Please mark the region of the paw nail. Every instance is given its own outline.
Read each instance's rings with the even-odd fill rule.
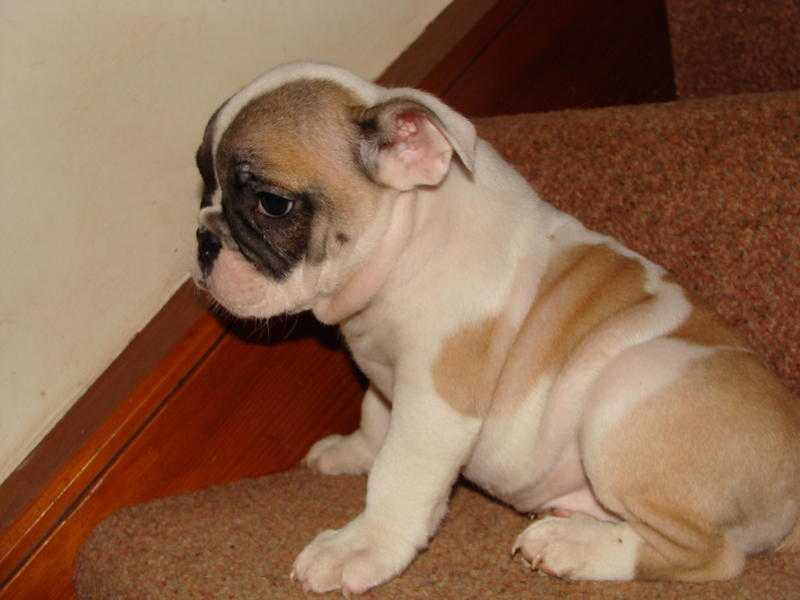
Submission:
[[[513,557],[517,552],[520,549],[521,545],[520,538],[518,537],[515,542],[511,550],[511,556]]]
[[[540,571],[541,571],[552,577],[559,577],[558,574],[544,564],[542,564],[538,567]]]

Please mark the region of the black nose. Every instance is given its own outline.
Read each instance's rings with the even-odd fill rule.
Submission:
[[[215,260],[217,257],[222,246],[220,239],[209,230],[202,227],[197,229],[196,234],[198,245],[198,253],[197,257],[203,276],[207,277],[211,271]]]

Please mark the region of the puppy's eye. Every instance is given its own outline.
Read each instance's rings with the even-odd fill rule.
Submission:
[[[265,216],[272,218],[280,218],[289,215],[295,207],[295,201],[269,192],[262,192],[258,194],[258,211]]]

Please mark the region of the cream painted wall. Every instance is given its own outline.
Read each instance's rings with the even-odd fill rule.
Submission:
[[[192,159],[208,116],[228,95],[272,65],[296,59],[318,59],[341,64],[368,78],[375,77],[405,48],[450,0],[170,0],[102,1],[0,0],[0,270],[0,481],[4,479],[183,282],[191,265],[199,183]]]

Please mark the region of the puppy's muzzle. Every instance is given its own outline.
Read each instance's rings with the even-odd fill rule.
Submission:
[[[197,259],[204,279],[207,278],[213,267],[213,265],[222,247],[221,239],[205,227],[199,227],[196,232],[198,247]]]

